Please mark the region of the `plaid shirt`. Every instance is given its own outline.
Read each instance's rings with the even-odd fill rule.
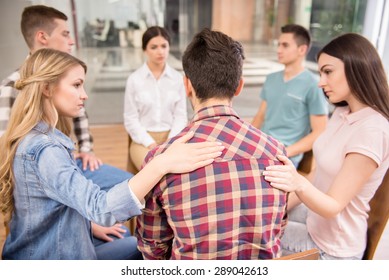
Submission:
[[[169,174],[160,181],[147,196],[142,215],[138,216],[136,234],[138,238],[138,246],[145,259],[269,259],[281,256],[280,239],[286,225],[286,208],[287,194],[272,187],[263,179],[262,172],[267,166],[281,163],[274,157],[278,154],[284,154],[285,150],[282,144],[239,118],[232,108],[227,106],[215,106],[202,109],[194,117],[193,121],[177,136],[150,152],[146,158],[146,161],[163,152],[173,140],[191,130],[196,133],[190,142],[215,141],[222,142],[225,147],[223,154],[210,165],[185,174]]]
[[[13,87],[17,80],[20,79],[20,75],[18,71],[16,71],[1,82],[0,89],[0,135],[1,137],[4,133],[8,124],[12,107],[15,101],[17,95],[19,91]],[[73,119],[74,127],[74,132],[77,139],[78,145],[78,150],[81,152],[91,152],[93,149],[93,139],[89,131],[89,124],[87,114],[83,108],[80,113],[80,116]]]

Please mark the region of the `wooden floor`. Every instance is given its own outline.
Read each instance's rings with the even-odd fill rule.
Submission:
[[[91,126],[91,132],[94,138],[94,150],[97,156],[102,159],[104,163],[112,165],[125,170],[127,167],[128,141],[127,134],[122,124],[115,125],[111,125]],[[5,238],[5,231],[3,219],[3,215],[0,215],[0,257]]]

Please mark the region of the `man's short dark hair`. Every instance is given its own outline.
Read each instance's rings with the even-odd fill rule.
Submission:
[[[305,45],[307,45],[308,49],[310,48],[311,40],[310,34],[309,33],[307,29],[300,25],[294,24],[288,24],[282,27],[281,28],[281,32],[284,33],[292,33],[296,42],[298,46]]]
[[[25,8],[22,14],[21,21],[21,31],[25,40],[27,44],[30,49],[34,47],[34,38],[35,34],[39,29],[43,30],[49,34],[54,30],[56,26],[55,19],[59,19],[67,21],[68,17],[60,11],[54,8],[42,5],[33,5]]]
[[[242,76],[242,71],[244,56],[242,44],[223,33],[205,28],[195,36],[185,51],[182,59],[183,63],[183,69],[187,78],[190,80],[198,98],[202,102],[210,98],[227,99],[232,99],[239,85],[240,80]]]

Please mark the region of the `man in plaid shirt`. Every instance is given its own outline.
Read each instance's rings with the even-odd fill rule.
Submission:
[[[225,147],[223,154],[210,165],[185,174],[169,174],[162,179],[147,196],[142,215],[138,217],[136,235],[138,239],[138,246],[145,259],[269,259],[279,257],[281,253],[280,241],[286,224],[286,210],[287,194],[271,186],[262,175],[262,171],[269,165],[281,163],[276,159],[276,155],[285,153],[285,148],[281,143],[260,131],[241,119],[232,108],[232,98],[240,93],[243,87],[242,70],[244,56],[241,44],[222,33],[205,29],[195,36],[183,55],[184,83],[186,91],[196,113],[191,122],[179,135],[151,151],[146,158],[146,162],[166,150],[175,138],[190,130],[196,132],[190,142],[199,142],[208,140],[221,142]]]
[[[31,53],[43,48],[50,48],[65,52],[71,53],[75,41],[71,38],[69,29],[67,25],[67,16],[61,12],[53,8],[41,5],[26,7],[22,14],[21,27],[23,35]],[[82,110],[80,116],[73,119],[73,129],[78,142],[78,153],[74,154],[78,165],[86,178],[90,179],[102,188],[107,190],[111,187],[130,178],[134,175],[109,165],[103,164],[101,160],[94,155],[93,150],[93,139],[89,131],[89,124],[86,112]],[[136,241],[125,226],[119,224],[112,227],[102,227],[92,223],[92,229],[94,237],[96,251],[98,259],[109,259],[113,258],[120,259],[138,258],[142,256],[136,248]],[[1,82],[0,89],[0,136],[4,133],[8,123],[13,104],[18,94],[18,90],[14,89],[14,84],[20,77],[19,71],[16,71]]]

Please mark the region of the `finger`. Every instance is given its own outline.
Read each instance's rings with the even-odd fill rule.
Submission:
[[[265,180],[269,182],[276,183],[281,183],[285,184],[288,183],[288,179],[287,181],[285,178],[277,176],[270,176],[268,175],[264,177]]]
[[[113,240],[114,239],[108,236],[110,235],[107,234],[105,234],[101,237],[99,238],[102,240],[108,242],[112,242]]]
[[[118,238],[122,239],[123,237],[123,235],[117,231],[115,230],[116,231],[112,231],[110,234],[117,237]]]
[[[202,146],[195,146],[191,144],[187,144],[186,143],[187,147],[185,147],[186,151],[186,154],[193,157],[200,156],[206,156],[210,154],[221,152],[225,149],[225,146],[221,145],[221,143],[216,143],[216,142],[211,145],[207,144]]]
[[[179,138],[174,141],[174,143],[185,143],[191,139],[194,135],[194,132],[193,131],[189,131],[189,132]]]
[[[94,171],[99,168],[97,160],[89,160],[89,167],[91,171]]]
[[[286,165],[290,165],[294,166],[292,162],[287,156],[279,154],[278,156],[277,154],[277,158]]]
[[[96,159],[95,161],[89,163],[91,170],[91,171],[95,171],[95,170],[99,169],[99,163]]]
[[[193,160],[192,160],[194,164],[198,162],[206,161],[210,159],[214,159],[222,155],[222,151],[215,151],[217,152],[203,153],[193,157]]]
[[[212,159],[202,160],[204,161],[199,161],[193,164],[195,170],[202,167],[206,166],[210,164],[214,161],[213,157]]]
[[[126,228],[125,230],[122,225],[118,224],[116,225],[115,226],[115,230],[120,233],[125,233],[126,232]]]
[[[289,188],[288,186],[284,184],[276,183],[273,182],[269,184],[271,185],[271,186],[277,189],[287,192],[289,192]]]
[[[88,160],[83,159],[82,164],[82,165],[84,172],[87,168],[88,164]]]
[[[203,141],[205,142],[190,143],[187,145],[197,149],[202,149],[218,147],[222,146],[222,143],[217,141]]]

